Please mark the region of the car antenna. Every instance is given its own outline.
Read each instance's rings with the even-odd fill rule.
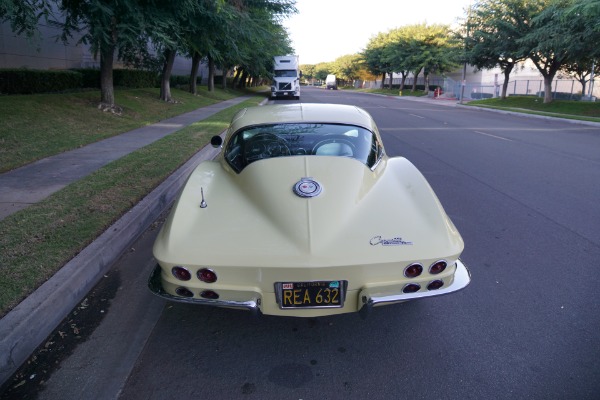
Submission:
[[[207,204],[204,198],[203,188],[201,186],[201,195],[202,199],[200,204],[200,208],[206,208],[207,206]]]

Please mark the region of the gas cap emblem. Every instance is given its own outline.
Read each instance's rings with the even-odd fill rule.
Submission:
[[[293,189],[295,194],[301,197],[314,197],[319,195],[322,190],[321,185],[310,177],[305,177],[295,184]]]

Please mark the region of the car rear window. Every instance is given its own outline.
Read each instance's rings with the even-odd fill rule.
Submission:
[[[256,161],[277,157],[309,156],[327,156],[348,157],[358,160],[370,168],[374,167],[382,155],[382,148],[374,133],[364,128],[351,125],[312,123],[302,123],[300,124],[284,124],[262,125],[248,127],[233,134],[226,147],[224,156],[226,160],[236,172],[240,172],[248,165]]]

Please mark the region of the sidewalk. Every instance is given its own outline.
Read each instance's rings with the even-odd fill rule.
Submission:
[[[220,151],[207,145],[145,198],[29,296],[0,320],[0,387],[4,384],[21,365],[85,296],[111,267],[114,261],[170,206],[190,173],[200,162],[214,158]],[[75,150],[57,155],[0,175],[0,220],[45,198],[71,183],[88,175],[105,165],[163,137],[227,108],[245,101],[248,97],[243,96],[199,109],[152,125],[134,130]]]
[[[70,151],[46,158],[6,173],[0,174],[0,220],[16,212],[42,200],[73,182],[88,175],[109,163],[122,157],[161,138],[196,122],[207,118],[222,110],[242,102],[249,98],[243,96],[205,107],[147,126],[143,127]]]

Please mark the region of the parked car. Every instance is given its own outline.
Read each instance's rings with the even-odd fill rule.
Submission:
[[[357,312],[366,315],[376,306],[450,293],[463,288],[470,282],[470,273],[459,258],[464,246],[462,238],[424,177],[405,157],[387,157],[376,123],[364,109],[348,105],[298,103],[247,108],[235,114],[224,139],[217,135],[212,141],[214,146],[224,148],[216,160],[202,162],[191,174],[154,244],[153,252],[158,263],[149,280],[151,291],[169,300],[205,305],[240,308],[268,315],[310,317]]]

